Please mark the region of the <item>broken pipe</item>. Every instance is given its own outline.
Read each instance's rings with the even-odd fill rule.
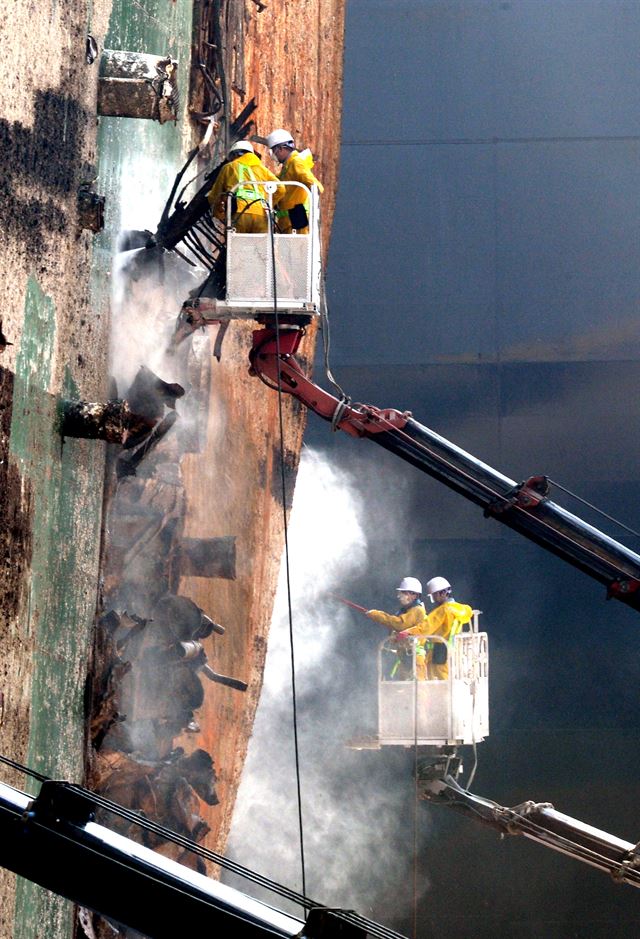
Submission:
[[[60,432],[63,437],[68,437],[104,440],[111,443],[125,444],[128,438],[134,435],[149,434],[156,422],[143,415],[133,413],[128,402],[120,398],[105,402],[89,402],[77,400],[63,400],[60,404]]]

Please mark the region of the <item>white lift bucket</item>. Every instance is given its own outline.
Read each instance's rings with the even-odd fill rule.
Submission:
[[[397,657],[395,653],[396,641],[393,636],[386,639],[379,648],[378,667],[379,708],[378,745],[423,746],[452,746],[478,743],[489,734],[488,703],[488,635],[477,631],[478,610],[473,612],[472,632],[458,634],[450,644],[440,637],[429,637],[431,642],[448,645],[449,675],[447,679],[418,681],[415,677],[415,640],[410,658],[412,675],[399,680],[391,676],[392,664]]]
[[[318,314],[320,304],[321,264],[319,196],[315,184],[311,189],[300,183],[287,181],[277,184],[303,190],[308,204],[309,234],[294,233],[284,234],[275,233],[253,234],[239,233],[232,226],[230,196],[227,205],[227,222],[226,297],[216,302],[219,312],[226,310],[236,316],[273,313],[276,305],[278,313]],[[264,198],[265,213],[271,209],[276,183],[243,183],[237,185],[245,188],[250,184],[259,190],[258,198]]]

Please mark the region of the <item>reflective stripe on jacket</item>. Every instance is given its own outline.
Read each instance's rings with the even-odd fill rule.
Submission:
[[[238,200],[243,200],[246,202],[250,202],[256,199],[261,199],[263,195],[258,186],[255,185],[257,181],[255,174],[251,167],[244,165],[240,163],[238,169],[238,182],[248,181],[250,180],[254,182],[253,186],[249,185],[244,186],[240,186],[234,190],[234,194]]]
[[[253,153],[242,152],[239,156],[227,163],[220,171],[207,197],[216,218],[225,219],[226,203],[225,195],[238,183],[248,183],[239,187],[235,194],[240,204],[239,208],[247,213],[264,216],[267,197],[264,187],[258,184],[269,181],[278,182],[277,177],[263,165],[259,158]],[[278,186],[273,195],[274,204],[283,197],[285,187]]]

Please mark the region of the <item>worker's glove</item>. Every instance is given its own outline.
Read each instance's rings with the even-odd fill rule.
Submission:
[[[410,633],[406,630],[402,630],[404,631],[399,631],[396,633],[397,637],[404,640],[410,638]]]

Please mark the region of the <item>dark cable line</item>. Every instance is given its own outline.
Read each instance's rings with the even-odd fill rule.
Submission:
[[[474,763],[468,779],[466,783],[466,788],[469,790],[474,780],[478,766],[477,744],[475,738],[475,730],[474,732],[474,737],[472,746],[474,759]],[[475,693],[474,695],[474,703],[472,713],[472,721],[475,717]]]
[[[330,365],[330,347],[331,343],[329,311],[326,293],[326,278],[321,268],[320,295],[320,319],[321,323],[320,330],[322,334],[324,367],[327,378],[330,383],[337,392],[341,402],[349,403],[351,399],[346,394],[334,377]],[[316,198],[314,205],[319,210],[318,200]],[[318,248],[321,255],[321,246],[320,242]],[[332,428],[335,432],[336,428],[332,423]]]
[[[324,275],[322,276],[321,283],[320,314],[321,312],[321,328],[323,347],[324,369],[328,380],[337,392],[341,401],[347,403],[351,400],[346,394],[342,388],[335,379],[330,368],[330,325],[328,305],[326,298],[326,288]]]
[[[510,503],[508,498],[505,494],[497,492],[488,485],[473,477],[471,473],[466,472],[459,466],[448,461],[442,456],[429,449],[427,445],[415,439],[403,430],[397,428],[393,428],[388,431],[389,435],[403,439],[414,447],[430,456],[434,456],[440,464],[444,464],[449,468],[454,470],[466,479],[481,487],[485,493],[493,496],[494,500],[498,500],[504,503],[517,512],[526,514],[529,518],[535,518],[540,526],[551,531],[563,539],[565,543],[575,544],[575,540],[568,534],[561,531],[540,517],[534,515],[525,508],[515,503]],[[598,560],[602,560],[596,551],[581,542],[580,546],[583,551]]]
[[[278,410],[280,445],[280,467],[285,557],[285,565],[291,664],[293,726],[296,779],[302,882],[302,893],[306,896],[306,880],[304,846],[300,769],[295,670],[295,658],[290,574],[285,463],[283,403],[283,394],[280,369],[278,367]],[[275,321],[276,347],[277,362],[280,362],[280,330],[277,291],[275,248],[275,224],[273,210],[270,206],[267,213],[268,219],[272,259],[273,301],[273,309]]]
[[[414,781],[413,818],[413,939],[418,939],[417,928],[418,896],[417,880],[418,856],[418,680],[416,668],[416,643],[413,642],[413,655],[414,715]]]
[[[43,774],[7,757],[0,755],[0,762],[14,769],[31,778],[33,778],[41,782],[49,781],[51,778]]]
[[[491,800],[486,800],[491,806],[495,812],[496,820],[500,820],[517,822],[517,833],[527,833],[532,837],[542,840],[556,849],[562,851],[565,847],[570,856],[606,869],[612,870],[621,868],[621,862],[616,861],[597,851],[549,828],[512,808],[503,808]],[[454,799],[449,804],[462,807],[487,823],[487,815],[474,806],[462,801]],[[463,789],[452,777],[448,776],[445,781],[452,789],[463,795],[470,795],[467,790]],[[634,874],[633,883],[640,883],[640,870],[628,870],[628,874]]]
[[[594,511],[598,514],[625,530],[634,536],[640,538],[640,533],[634,530],[619,520],[603,511],[599,508],[563,486],[559,483],[547,477],[549,483],[562,491]]]
[[[116,803],[79,785],[67,783],[66,788],[88,798],[99,807],[151,833],[158,835],[175,844],[261,886],[278,894],[284,898],[308,907],[321,905],[308,899],[294,891],[255,872],[226,857],[206,848],[175,832],[160,823]],[[51,781],[50,777],[43,775],[4,756],[0,756],[1,762],[41,782]]]
[[[134,824],[218,865],[251,882],[309,910],[313,908],[330,909],[325,906],[252,870],[241,865],[224,856],[204,847],[152,820],[87,789],[77,784],[64,784],[66,789],[87,798],[97,806]],[[334,914],[340,919],[357,924],[362,924],[370,935],[382,939],[405,939],[400,934],[380,924],[374,923],[352,911],[335,909]],[[49,777],[0,754],[0,762],[40,782],[52,781]],[[60,836],[67,837],[63,833],[59,832]]]
[[[478,766],[478,762],[477,743],[475,737],[476,696],[477,688],[477,683],[476,678],[480,677],[478,673],[478,661],[474,667],[474,673],[472,697],[472,716],[471,716],[473,740],[472,746],[473,748],[474,764],[466,783],[467,790],[469,790],[474,780]],[[477,616],[473,613],[472,621],[477,629],[472,633],[476,636],[478,636],[477,628],[478,624]],[[479,640],[476,640],[476,648],[480,654]]]

